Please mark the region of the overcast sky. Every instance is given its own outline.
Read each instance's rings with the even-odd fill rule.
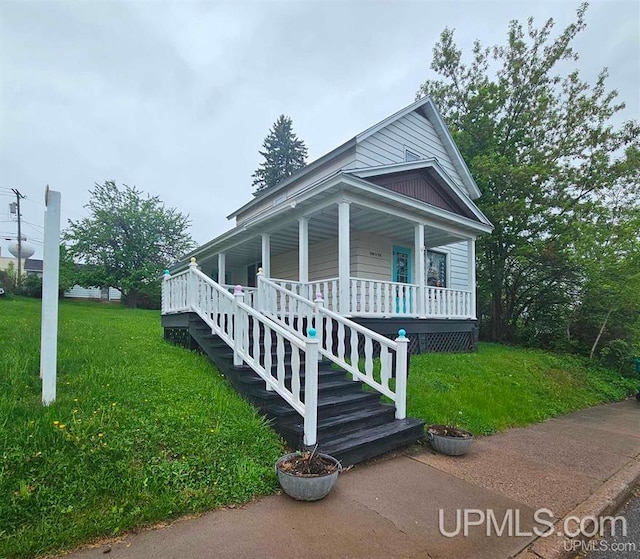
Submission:
[[[503,42],[509,20],[534,16],[539,24],[553,16],[557,32],[573,20],[578,1],[355,1],[221,2],[205,1],[0,1],[0,238],[16,234],[15,223],[8,221],[9,188],[18,188],[27,198],[23,203],[24,232],[38,249],[35,256],[40,258],[45,184],[62,192],[62,220],[82,218],[92,184],[112,179],[160,197],[167,204],[191,215],[193,237],[201,244],[233,226],[225,216],[252,198],[251,175],[261,160],[257,150],[279,113],[292,117],[294,130],[307,144],[310,162],[412,101],[421,82],[433,76],[429,68],[433,46],[445,25],[456,29],[456,40],[467,54],[476,37],[485,45]],[[640,3],[636,0],[591,1],[586,28],[575,43],[582,75],[592,82],[602,67],[609,67],[609,84],[627,104],[622,119],[640,118]],[[8,255],[5,241],[0,241],[2,256]]]

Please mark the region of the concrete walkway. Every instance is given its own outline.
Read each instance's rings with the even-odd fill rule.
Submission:
[[[530,426],[475,440],[473,451],[465,457],[447,457],[433,453],[428,446],[357,467],[341,476],[335,489],[325,500],[315,503],[298,503],[283,495],[272,496],[236,509],[223,509],[192,519],[178,521],[170,526],[129,535],[116,542],[83,549],[71,556],[75,559],[100,558],[110,549],[109,559],[288,558],[435,558],[478,559],[564,557],[561,538],[535,538],[534,534],[486,537],[486,524],[470,527],[468,536],[445,537],[439,531],[439,512],[442,508],[445,532],[456,530],[456,509],[472,508],[486,512],[491,509],[499,525],[510,510],[514,527],[527,534],[535,527],[534,512],[541,507],[551,510],[555,521],[575,511],[608,510],[640,479],[640,404],[635,399],[592,408]]]

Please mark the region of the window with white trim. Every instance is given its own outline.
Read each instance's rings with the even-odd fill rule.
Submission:
[[[421,159],[419,155],[405,148],[405,161],[407,162],[416,161],[420,159]]]

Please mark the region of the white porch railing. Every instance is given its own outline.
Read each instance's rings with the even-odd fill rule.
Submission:
[[[310,446],[315,445],[317,440],[318,349],[319,341],[314,330],[310,328],[308,337],[304,337],[274,322],[243,302],[244,294],[240,288],[233,294],[200,271],[193,260],[188,270],[171,277],[166,271],[162,288],[162,313],[194,312],[223,340],[234,350],[234,365],[248,364],[265,382],[266,389],[275,391],[304,418],[304,443]],[[290,368],[292,374],[290,388],[285,385],[286,359],[286,345],[291,348]],[[301,368],[304,364],[304,403],[301,398]],[[272,347],[276,348],[274,361]],[[261,333],[265,339],[261,345]],[[254,336],[250,338],[250,327]],[[273,365],[277,374],[273,375]]]
[[[312,326],[318,334],[320,354],[353,375],[353,379],[362,381],[389,398],[395,403],[397,419],[406,418],[406,392],[408,339],[404,330],[399,330],[399,337],[394,341],[364,327],[324,307],[324,300],[320,294],[312,301],[283,286],[284,282],[269,280],[258,274],[258,309],[277,323],[302,335],[304,331]],[[380,367],[377,375],[374,358],[375,354],[379,355]],[[395,369],[395,390],[389,385]],[[363,347],[363,360],[360,356],[359,347]]]
[[[248,304],[250,307],[255,308],[255,298],[257,291],[257,287],[250,287],[242,286],[242,290],[244,294],[244,303]],[[223,284],[222,285],[228,292],[233,294],[237,287],[237,285]]]
[[[419,316],[418,308],[419,286],[411,284],[355,278],[350,279],[350,313],[355,316]]]
[[[475,318],[475,310],[473,306],[472,292],[466,291],[427,286],[425,290],[426,299],[425,304],[426,317],[443,318],[457,318],[462,319]]]
[[[326,308],[335,312],[338,312],[339,302],[339,278],[332,278],[328,279],[320,280],[309,282],[313,293],[313,298],[315,298],[316,293],[321,293],[323,296]]]
[[[305,283],[270,278],[271,282],[308,300],[313,300],[318,292],[323,294],[325,308],[343,315],[363,317],[401,317],[455,319],[476,319],[473,299],[471,291],[427,286],[422,287],[412,284],[350,277],[349,308],[347,312],[339,310],[339,278],[334,278]],[[422,311],[419,304],[421,296],[423,300]],[[287,312],[296,313],[295,309],[288,308]]]

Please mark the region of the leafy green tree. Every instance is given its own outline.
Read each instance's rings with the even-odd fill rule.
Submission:
[[[274,186],[291,175],[296,171],[306,165],[307,149],[303,141],[299,139],[292,129],[292,119],[284,115],[280,115],[269,132],[263,143],[263,150],[258,152],[265,158],[252,176],[253,180],[252,186],[257,187],[253,194],[255,196]]]
[[[78,266],[74,263],[73,258],[70,252],[64,244],[61,244],[60,249],[59,272],[59,297],[63,296],[65,292],[72,288],[75,284],[80,284],[81,280]]]
[[[637,190],[637,168],[631,158],[639,143],[640,127],[633,120],[616,127],[610,121],[625,105],[616,101],[617,92],[606,90],[607,70],[601,72],[593,85],[586,83],[572,66],[578,57],[571,45],[576,35],[585,28],[586,3],[578,7],[576,20],[553,38],[554,21],[550,19],[538,28],[531,17],[525,27],[518,20],[510,23],[505,44],[485,48],[476,40],[468,65],[454,42],[454,30],[445,29],[435,47],[431,67],[438,77],[422,84],[417,96],[430,95],[438,106],[483,194],[478,204],[495,226],[494,232],[478,240],[478,277],[482,335],[490,340],[512,342],[526,332],[533,343],[540,343],[539,335],[555,338],[567,326],[573,300],[579,296],[585,272],[576,256],[575,237],[578,225],[608,203],[612,192],[622,185]]]
[[[97,184],[91,192],[91,200],[86,206],[90,216],[77,221],[70,220],[64,236],[69,254],[75,261],[86,264],[79,269],[79,284],[86,286],[114,287],[120,290],[126,303],[131,306],[137,306],[141,294],[152,290],[152,284],[158,282],[163,270],[185,253],[194,248],[195,244],[187,232],[190,220],[174,208],[166,208],[157,196],[145,196],[137,188],[124,185],[120,189],[114,181],[107,181],[103,185]]]
[[[633,351],[633,345],[640,342],[640,189],[632,187],[633,182],[629,181],[610,192],[607,203],[599,206],[588,219],[584,219],[576,228],[576,257],[582,260],[581,265],[584,271],[580,294],[576,299],[567,329],[567,334],[578,346],[579,350],[593,358],[614,341],[618,348],[627,346],[629,359]],[[628,153],[627,160],[640,162],[640,153]],[[636,173],[640,173],[640,165],[636,165]]]

